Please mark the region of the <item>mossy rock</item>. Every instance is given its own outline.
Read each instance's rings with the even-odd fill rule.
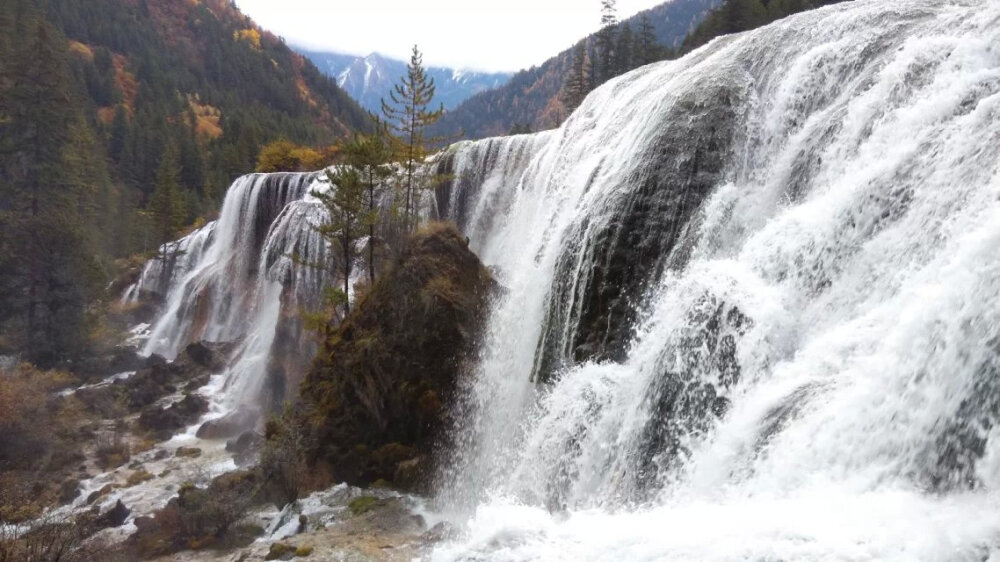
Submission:
[[[140,469],[129,475],[126,481],[126,487],[132,487],[155,478],[153,474],[144,469]]]
[[[191,447],[179,447],[175,452],[176,457],[195,458],[200,457],[203,451],[199,448]]]
[[[408,491],[426,491],[428,478],[418,478],[405,487],[394,481],[399,465],[416,458],[433,459],[433,451],[443,434],[441,430],[450,426],[450,403],[468,363],[474,360],[490,297],[497,289],[490,273],[469,249],[465,238],[451,225],[433,222],[412,236],[393,263],[353,308],[351,314],[328,338],[300,390],[302,405],[299,423],[306,431],[309,442],[317,445],[305,455],[330,472],[332,480],[363,487],[381,479]]]
[[[314,552],[314,548],[310,546],[301,546],[296,549],[295,554],[296,557],[308,557]]]
[[[295,556],[297,550],[295,546],[294,546],[278,542],[280,543],[274,543],[270,546],[268,554],[265,556],[265,560],[275,560],[284,559],[287,557]]]
[[[378,501],[377,497],[367,496],[361,496],[349,502],[348,507],[352,514],[356,516],[364,514],[371,510]]]
[[[107,484],[100,489],[92,492],[88,495],[86,502],[88,505],[93,504],[97,500],[108,495],[113,489],[113,487],[111,484]]]

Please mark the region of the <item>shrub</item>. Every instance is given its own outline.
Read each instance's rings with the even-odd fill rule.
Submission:
[[[267,423],[265,429],[265,441],[261,450],[258,470],[262,479],[273,497],[275,503],[282,507],[297,500],[303,492],[307,491],[313,483],[305,459],[306,446],[303,434],[290,413],[286,412],[284,416],[271,418]]]
[[[232,472],[218,477],[206,488],[201,488],[189,483],[182,486],[177,495],[152,517],[136,520],[137,531],[128,541],[140,557],[151,557],[187,549],[196,550],[216,546],[222,546],[254,536],[263,531],[241,524],[249,509],[256,500],[259,487],[259,480],[256,474],[249,472]]]
[[[111,430],[98,433],[95,439],[96,450],[95,448],[96,461],[99,467],[105,470],[118,467],[129,461],[131,457],[130,448],[125,439],[126,427],[123,420],[118,420]]]

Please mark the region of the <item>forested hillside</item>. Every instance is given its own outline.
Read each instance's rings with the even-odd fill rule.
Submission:
[[[574,48],[569,48],[539,65],[519,72],[503,87],[474,96],[449,113],[440,123],[440,132],[449,135],[461,134],[472,139],[506,134],[514,130],[536,130],[553,128],[566,118],[567,112],[560,98],[560,92],[572,66]],[[691,30],[715,7],[719,5],[720,0],[672,0],[637,15],[625,21],[633,31],[638,32],[644,17],[650,23],[657,43],[665,47],[679,47]],[[589,50],[598,37],[596,33],[580,41]],[[601,20],[595,3],[594,25]]]
[[[790,15],[827,5],[846,1],[848,0],[726,0],[720,7],[712,12],[685,40],[681,49],[673,55],[678,56],[686,53],[702,45],[719,36],[754,29]]]
[[[96,305],[114,272],[113,259],[156,250],[157,245],[213,212],[232,177],[253,170],[261,144],[283,137],[300,144],[325,145],[368,125],[366,114],[330,80],[275,36],[263,31],[225,0],[6,0],[0,7],[0,353],[24,351],[28,358],[46,365],[86,346],[96,333]]]
[[[473,139],[556,127],[572,112],[566,101],[566,86],[578,88],[577,97],[584,95],[611,77],[651,62],[678,57],[719,36],[753,29],[792,14],[846,0],[672,0],[593,34],[539,66],[517,73],[506,86],[474,96],[445,116],[440,125],[440,133]],[[599,70],[602,49],[609,51],[610,66],[616,67],[610,72]],[[642,45],[643,35],[651,33],[656,42],[652,49]],[[576,73],[576,86],[571,78]],[[574,66],[574,57],[581,60]],[[610,47],[601,47],[605,41]]]

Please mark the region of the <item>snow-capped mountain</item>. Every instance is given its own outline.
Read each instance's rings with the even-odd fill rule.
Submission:
[[[386,57],[376,53],[363,57],[334,53],[300,50],[298,51],[314,62],[320,71],[335,79],[344,90],[364,107],[374,112],[380,109],[380,99],[387,98],[393,87],[406,72],[407,62]],[[435,102],[443,103],[447,109],[454,108],[463,101],[480,92],[501,86],[508,82],[512,73],[486,73],[439,67],[427,67],[427,72],[434,80],[437,88]]]

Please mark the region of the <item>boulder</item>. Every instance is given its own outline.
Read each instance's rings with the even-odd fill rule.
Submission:
[[[131,510],[124,505],[119,499],[112,508],[98,516],[94,523],[97,528],[102,529],[122,526],[127,520],[129,515],[131,514]]]
[[[250,465],[258,455],[265,438],[260,434],[253,431],[246,431],[237,438],[228,441],[226,445],[226,450],[234,455],[234,460],[238,468]]]
[[[247,430],[252,429],[262,417],[260,411],[254,408],[242,407],[218,419],[206,421],[198,430],[197,437],[204,439],[224,439],[240,435]]]
[[[160,440],[168,439],[176,432],[196,422],[199,417],[208,411],[208,401],[199,395],[189,394],[179,401],[166,408],[152,407],[145,409],[139,417],[138,422],[139,426]]]
[[[59,492],[59,501],[60,505],[65,505],[70,503],[80,496],[81,492],[79,488],[79,481],[75,479],[68,479],[60,485]]]
[[[111,484],[107,484],[100,489],[94,491],[87,496],[86,502],[88,505],[92,504],[99,499],[108,495],[112,491],[113,487]]]
[[[196,458],[201,456],[202,452],[201,448],[191,447],[179,447],[176,451],[175,457]]]

